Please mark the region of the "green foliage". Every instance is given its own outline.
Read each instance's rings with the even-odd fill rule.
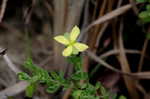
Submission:
[[[34,83],[31,83],[26,89],[25,94],[26,92],[26,96],[31,97],[32,97],[33,94],[36,90],[36,85],[38,84]]]
[[[150,33],[147,33],[146,36],[146,38],[150,40]]]
[[[149,5],[150,1],[150,0],[137,0],[137,2],[144,3],[144,2],[148,2],[145,7],[145,10],[139,13],[139,15],[138,15],[141,20],[143,23],[147,23],[150,22],[150,3]]]
[[[73,64],[76,71],[79,70],[83,69],[82,68],[81,65],[82,67],[82,57],[80,56],[71,56],[67,58],[67,61],[71,64]]]
[[[75,89],[72,94],[72,95],[74,99],[99,99],[100,97],[96,95],[97,91],[97,89],[98,89],[100,88],[97,86],[93,86],[93,85],[89,83],[85,83],[81,85],[80,85],[78,89]],[[97,88],[97,87],[98,87],[98,88]]]
[[[150,0],[135,0],[140,3],[150,2]]]
[[[147,11],[143,11],[139,14],[139,18],[143,21],[142,22],[146,23],[150,22],[150,10],[145,10]],[[149,8],[148,7],[148,9],[149,9]]]
[[[147,5],[146,6],[146,10],[148,10],[149,12],[150,8],[150,4],[149,4]]]
[[[66,78],[64,78],[64,73],[62,72],[57,72],[53,71],[49,72],[39,67],[34,64],[33,63],[31,58],[30,58],[25,62],[24,67],[30,71],[31,73],[31,75],[26,74],[28,73],[22,72],[18,73],[18,78],[21,80],[25,80],[29,82],[30,83],[28,87],[26,89],[26,96],[31,97],[33,97],[32,96],[36,90],[39,84],[43,84],[47,86],[46,91],[49,93],[54,93],[59,90],[57,89],[63,88],[63,90],[67,90],[68,88],[72,88],[72,92],[71,95],[73,99],[108,99],[111,97],[115,97],[111,99],[116,99],[115,95],[111,95],[98,81],[95,85],[91,84],[90,85],[88,74],[89,73],[83,72],[82,67],[82,58],[77,56],[71,56],[67,58],[68,62],[69,62],[74,65],[75,70],[74,73],[71,74],[70,77]],[[83,82],[84,83],[80,83],[81,79]],[[119,99],[123,99],[125,98],[121,98]]]
[[[136,0],[137,2],[142,3],[148,1],[146,0]]]
[[[47,92],[52,93],[57,91],[61,86],[66,84],[66,79],[65,81],[64,74],[61,72],[58,73],[54,72],[50,72],[50,76],[49,73],[47,71],[33,64],[32,60],[30,59],[28,59],[25,63],[25,65],[24,65],[26,69],[30,70],[32,73],[32,75],[30,76],[27,74],[23,72],[19,73],[18,74],[19,79],[21,80],[25,80],[29,82],[30,84],[27,88],[26,95],[30,97],[31,97],[31,96],[35,90],[32,89],[36,89],[36,88],[35,84],[39,84],[42,83],[46,84],[47,88]]]
[[[8,99],[14,99],[14,97],[10,96],[9,95]]]
[[[81,71],[77,71],[76,73],[71,76],[72,79],[76,81],[80,80],[84,80],[88,79],[88,74],[85,72]]]
[[[55,92],[62,86],[66,88],[67,87],[68,88],[70,83],[64,78],[64,73],[60,72],[56,73],[58,72],[50,72],[50,78],[51,78],[47,84],[48,88],[46,90],[48,91],[46,92],[53,93]]]
[[[30,80],[31,79],[29,75],[28,74],[24,72],[20,72],[19,74],[18,72],[18,76],[20,80]]]
[[[124,96],[120,96],[119,99],[128,99]]]
[[[138,16],[139,16],[139,17],[144,24],[147,23],[149,23],[150,21],[150,0],[136,0],[139,2],[143,2],[141,3],[147,2],[149,3],[145,3],[147,4],[143,7],[145,7],[145,11],[141,11]],[[146,35],[147,40],[148,39],[150,39],[150,34],[148,32]],[[145,32],[145,31],[144,30],[144,32]]]

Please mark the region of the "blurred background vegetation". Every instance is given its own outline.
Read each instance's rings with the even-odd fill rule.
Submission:
[[[122,94],[131,99],[141,99],[142,96],[145,99],[150,99],[149,95],[150,89],[149,84],[150,80],[150,76],[149,69],[150,71],[149,42],[149,36],[150,28],[148,23],[143,24],[138,17],[140,12],[144,10],[147,3],[138,3],[133,0],[0,0],[0,48],[7,48],[7,54],[9,58],[15,65],[20,71],[25,71],[22,65],[28,56],[31,55],[35,63],[48,71],[53,70],[60,70],[65,72],[67,77],[72,71],[72,66],[66,62],[64,57],[61,54],[63,47],[52,39],[54,36],[68,32],[76,25],[80,27],[81,31],[81,34],[78,40],[85,43],[89,46],[89,51],[97,55],[101,59],[103,59],[106,64],[101,63],[96,61],[91,55],[87,53],[83,54],[83,65],[84,71],[89,72],[89,74],[92,74],[91,79],[92,83],[99,81],[107,88],[113,93]],[[4,94],[4,93],[8,93],[8,96],[14,95],[14,99],[27,99],[24,94],[24,91],[26,84],[19,81],[15,72],[8,65],[6,61],[5,63],[5,58],[1,56],[0,59],[0,96]],[[44,87],[41,85],[32,99],[59,99],[65,93],[61,91],[54,94],[48,94],[44,91]],[[119,73],[112,69],[111,71],[107,66],[101,67],[107,64],[119,70]],[[122,73],[127,73],[131,75],[135,74],[139,76],[127,76]],[[17,89],[21,89],[18,92]]]

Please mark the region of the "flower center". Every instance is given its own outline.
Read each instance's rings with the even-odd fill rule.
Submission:
[[[74,40],[72,43],[71,41],[69,45],[73,46],[76,42]]]

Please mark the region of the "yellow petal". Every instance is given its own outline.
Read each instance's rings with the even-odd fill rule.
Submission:
[[[69,40],[68,40],[63,36],[57,36],[53,38],[58,42],[62,44],[67,45],[69,44]]]
[[[74,46],[73,49],[72,54],[77,55],[79,52]]]
[[[72,41],[76,41],[76,40],[80,33],[80,30],[76,25],[72,30],[70,34],[70,40]]]
[[[77,50],[81,52],[87,49],[89,47],[85,44],[81,43],[79,43],[78,42],[74,44],[74,46]]]
[[[72,49],[73,47],[72,46],[68,46],[68,47],[64,49],[63,54],[62,52],[63,56],[65,56],[66,57],[71,55],[72,53]]]

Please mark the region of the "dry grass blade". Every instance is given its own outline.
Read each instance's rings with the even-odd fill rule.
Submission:
[[[144,43],[141,55],[139,64],[138,69],[139,73],[142,69],[142,66],[144,62],[144,58],[146,51],[149,41],[149,39],[147,37],[144,42]],[[149,27],[147,32],[149,33],[150,29],[150,27]]]
[[[90,24],[89,27],[99,24],[103,23],[114,18],[115,18],[120,15],[124,13],[129,10],[132,6],[133,5],[129,4],[124,6],[123,6],[115,10],[114,10],[111,12],[101,17]]]
[[[120,62],[122,71],[124,72],[131,73],[130,67],[126,56],[124,47],[123,42],[122,36],[123,28],[123,23],[121,20],[120,29],[119,33],[120,31],[119,40],[119,44],[118,42],[120,50],[120,54],[118,58]],[[134,90],[136,89],[135,82],[132,78],[125,76],[124,75],[124,80],[127,88],[131,97],[131,99],[139,99],[139,95],[137,91],[138,90]]]
[[[141,87],[141,84],[137,82],[136,84],[136,88],[145,96],[147,95],[147,93],[143,87],[142,85]],[[145,98],[144,97],[144,99],[145,99]]]
[[[15,66],[8,56],[6,52],[6,49],[4,49],[0,47],[0,56],[2,56],[5,61],[10,69],[17,74],[18,73],[22,71],[18,68],[16,67],[18,66]]]
[[[6,62],[11,70],[15,72],[16,74],[22,71],[16,67],[9,58],[7,54],[6,54],[4,55],[3,56],[3,57]]]
[[[109,64],[104,61],[100,58],[90,51],[86,51],[86,52],[89,57],[90,58],[102,65],[107,68],[115,72],[126,75],[131,76],[132,76],[132,74],[124,72],[121,71],[115,68]],[[134,76],[135,76],[135,75],[134,74]]]
[[[93,22],[89,25],[88,25],[86,29],[82,31],[83,33],[87,32],[90,28],[98,24],[101,24],[114,18],[115,18],[120,15],[124,13],[133,7],[132,6],[131,4],[128,4],[123,6],[119,8],[117,8],[117,9],[110,12],[99,18]]]
[[[120,51],[118,50],[109,50],[111,51],[107,51],[107,52],[100,55],[100,58],[104,58],[112,55],[116,55],[120,53]],[[141,52],[137,50],[135,50],[125,49],[125,53],[130,54],[141,54]]]
[[[132,78],[132,82],[134,78],[135,79],[150,79],[150,72],[146,72],[132,73],[124,72],[119,70],[115,68],[113,67],[115,66],[112,66],[104,61],[99,57],[95,55],[95,54],[90,51],[86,51],[86,55],[90,57],[88,58],[90,58],[97,62],[108,69],[109,69],[120,74],[122,74],[126,76],[132,77],[133,79]]]
[[[99,31],[100,29],[101,31],[101,27],[102,29],[103,24],[98,24],[89,32],[93,32],[89,34],[88,37],[88,44],[91,50],[95,52],[96,50],[95,46],[98,35],[101,35]],[[99,18],[105,14],[108,0],[103,0],[102,5],[97,7],[98,10],[99,8],[98,17]]]
[[[95,46],[98,47],[100,41],[103,34],[107,28],[109,24],[109,22],[106,23],[105,22],[101,29],[98,36],[97,37],[96,43]]]
[[[150,40],[146,39],[145,39],[143,47],[141,54],[140,60],[138,68],[138,72],[140,72],[142,69],[142,67],[144,60],[145,53],[147,48],[148,42]]]
[[[8,99],[8,96],[14,96],[24,91],[26,87],[27,87],[29,83],[25,82],[26,81],[22,81],[10,87],[5,89],[6,90],[0,91],[0,99]]]
[[[0,99],[7,99],[8,96],[13,96],[20,93],[25,90],[25,89],[28,85],[30,83],[22,81],[16,84],[1,91],[0,92]],[[3,48],[0,48],[2,50],[0,52],[4,54],[1,54],[1,55],[4,59],[10,69],[17,74],[20,72],[22,71],[18,68],[16,67],[18,66],[15,66],[6,53],[5,49],[4,51]]]
[[[135,0],[130,0],[128,1],[132,4],[132,8],[135,14],[138,15],[138,7],[137,9]]]
[[[150,79],[150,72],[139,72],[137,73],[133,73],[133,75],[137,77],[139,79]]]
[[[3,0],[2,3],[0,14],[0,23],[1,23],[4,16],[5,10],[6,10],[7,2],[9,0]]]

